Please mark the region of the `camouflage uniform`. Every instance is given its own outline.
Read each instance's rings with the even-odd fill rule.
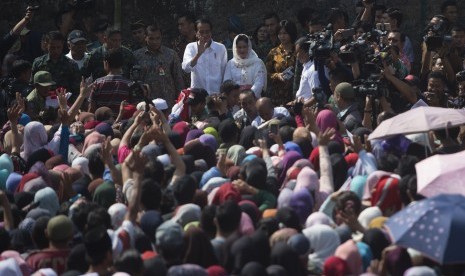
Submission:
[[[107,75],[104,69],[103,63],[104,55],[107,51],[107,49],[105,46],[101,46],[91,52],[90,56],[87,60],[84,65],[83,70],[85,77],[93,76],[91,77],[95,80],[102,77]],[[123,55],[123,76],[129,79],[130,77],[130,71],[133,66],[136,62],[132,51],[127,48],[123,46],[121,48]]]
[[[164,46],[163,46],[155,53],[150,51],[145,47],[133,53],[142,69],[141,73],[143,82],[149,84],[151,89],[151,95],[148,97],[152,99],[158,98],[162,98],[166,100],[169,107],[172,107],[180,91],[185,88],[182,73],[182,69],[180,61],[175,51]]]
[[[57,62],[53,62],[49,57],[49,53],[35,59],[32,66],[32,76],[39,71],[46,71],[51,74],[53,79],[56,83],[56,87],[64,87],[73,94],[73,98],[77,97],[80,88],[81,74],[77,64],[72,60],[63,55],[59,58]]]

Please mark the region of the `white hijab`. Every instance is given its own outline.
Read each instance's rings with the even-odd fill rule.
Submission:
[[[313,252],[309,256],[308,265],[313,271],[316,267],[318,270],[322,270],[324,263],[328,257],[334,255],[335,251],[340,244],[340,239],[338,234],[334,229],[327,225],[319,224],[305,229],[301,232],[306,236],[310,243]]]
[[[233,59],[232,59],[235,65],[240,68],[247,67],[259,61],[261,61],[255,52],[252,48],[252,43],[250,39],[247,35],[243,34],[239,34],[234,38],[233,45]],[[238,54],[237,53],[237,45],[236,47],[237,39],[241,36],[246,36],[248,41],[247,43],[248,45],[248,56],[244,59],[240,58]]]

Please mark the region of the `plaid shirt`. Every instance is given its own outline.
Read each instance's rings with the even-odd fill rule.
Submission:
[[[120,75],[108,75],[98,79],[94,83],[95,87],[91,94],[89,98],[89,102],[94,104],[95,109],[105,106],[111,108],[114,114],[118,114],[121,102],[125,100],[131,103],[137,103],[137,100],[131,98],[129,84],[132,82]]]

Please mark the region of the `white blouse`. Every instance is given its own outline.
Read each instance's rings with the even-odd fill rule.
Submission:
[[[235,60],[231,59],[227,63],[223,80],[231,80],[240,85],[248,85],[252,86],[251,89],[254,93],[257,99],[261,97],[261,93],[266,90],[267,80],[267,74],[265,65],[262,60],[258,59],[253,63],[251,65],[239,67],[234,61]]]

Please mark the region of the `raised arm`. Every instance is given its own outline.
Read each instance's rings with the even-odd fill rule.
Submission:
[[[329,142],[334,135],[337,130],[330,128],[332,129],[327,129],[323,132],[318,135],[319,149],[320,173],[320,190],[330,193],[334,192],[334,184],[332,168],[330,158],[329,151],[327,146]]]

